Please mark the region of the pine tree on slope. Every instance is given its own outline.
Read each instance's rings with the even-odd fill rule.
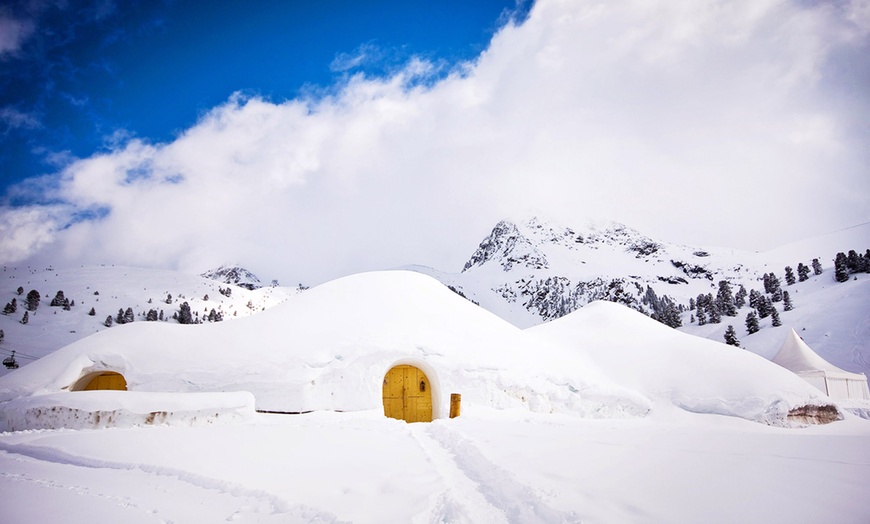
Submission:
[[[780,319],[778,310],[774,307],[771,310],[772,326],[775,327],[779,327],[783,324],[782,323]]]
[[[788,291],[784,291],[783,296],[783,310],[786,311],[790,311],[794,309],[794,306],[789,294]]]
[[[803,263],[799,263],[797,268],[798,276],[798,281],[801,282],[808,280],[810,270],[808,266],[804,265]]]
[[[732,325],[728,325],[724,335],[725,343],[737,347],[741,347],[739,342],[735,331]]]
[[[795,276],[791,267],[786,265],[785,270],[785,276],[786,284],[790,286],[795,284],[796,280]]]
[[[848,265],[847,258],[845,254],[841,252],[838,252],[834,260],[835,272],[835,280],[842,283],[849,280],[849,270]]]
[[[757,332],[760,330],[758,317],[754,311],[750,311],[746,318],[745,323],[747,330],[748,334],[752,334]]]

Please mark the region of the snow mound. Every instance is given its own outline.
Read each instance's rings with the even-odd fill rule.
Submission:
[[[631,309],[609,302],[594,302],[584,308],[552,322],[527,329],[531,333],[553,341],[569,345],[592,360],[620,384],[638,391],[656,401],[668,403],[691,412],[728,415],[772,425],[789,425],[800,420],[790,420],[789,414],[807,406],[822,407],[832,404],[830,399],[792,373],[750,352],[705,339],[689,335],[667,327]]]
[[[651,406],[646,398],[609,380],[590,360],[521,330],[461,298],[434,279],[414,272],[390,271],[359,274],[333,281],[295,296],[255,316],[227,322],[196,326],[142,322],[118,326],[74,343],[0,379],[0,401],[60,392],[87,374],[112,370],[125,376],[129,391],[140,392],[250,391],[259,410],[290,412],[321,410],[348,411],[382,409],[382,382],[389,368],[399,364],[414,364],[427,374],[432,388],[434,417],[446,417],[450,393],[462,393],[463,402],[499,408],[522,407],[539,412],[565,412],[594,417],[643,416]]]

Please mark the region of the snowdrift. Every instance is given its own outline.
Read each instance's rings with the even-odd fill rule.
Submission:
[[[521,330],[455,294],[433,279],[413,272],[395,271],[358,274],[321,285],[257,315],[235,321],[197,326],[139,322],[115,327],[76,342],[0,379],[0,409],[7,412],[31,411],[42,402],[51,408],[85,393],[68,391],[84,376],[103,370],[123,374],[130,392],[175,393],[246,391],[252,393],[258,410],[289,412],[320,410],[382,410],[382,384],[387,370],[398,364],[412,364],[425,371],[431,382],[434,417],[446,417],[450,393],[462,393],[464,403],[502,408],[523,406],[534,411],[575,413],[585,416],[643,416],[650,408],[648,399],[611,381],[583,356]],[[216,398],[214,408],[227,409],[224,401]]]
[[[666,402],[692,412],[731,415],[771,425],[788,425],[792,423],[825,422],[842,417],[827,397],[792,373],[765,359],[747,351],[683,333],[665,326],[629,308],[611,302],[594,302],[586,307],[549,323],[527,329],[529,333],[569,346],[590,358],[616,381],[645,395],[655,402]]]
[[[122,391],[83,391],[74,393],[65,392],[20,398],[6,404],[0,412],[0,426],[9,431],[29,429],[97,429],[102,428],[158,425],[181,426],[196,426],[223,423],[234,423],[249,420],[255,412],[253,395],[246,392],[224,393],[157,393]]]

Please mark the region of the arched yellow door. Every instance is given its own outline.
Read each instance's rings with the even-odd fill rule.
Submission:
[[[429,379],[422,370],[410,365],[401,365],[391,368],[384,378],[383,387],[383,399],[385,416],[410,422],[432,422],[432,400]]]
[[[94,377],[82,390],[127,390],[127,382],[121,374],[114,372],[104,372]]]

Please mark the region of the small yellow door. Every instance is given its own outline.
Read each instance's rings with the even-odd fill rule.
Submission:
[[[416,367],[408,365],[400,365],[389,370],[384,379],[383,386],[383,399],[385,416],[410,422],[432,422],[432,404],[430,383],[424,372]]]
[[[114,372],[104,372],[94,377],[82,390],[127,390],[127,386],[126,381],[121,374]]]

